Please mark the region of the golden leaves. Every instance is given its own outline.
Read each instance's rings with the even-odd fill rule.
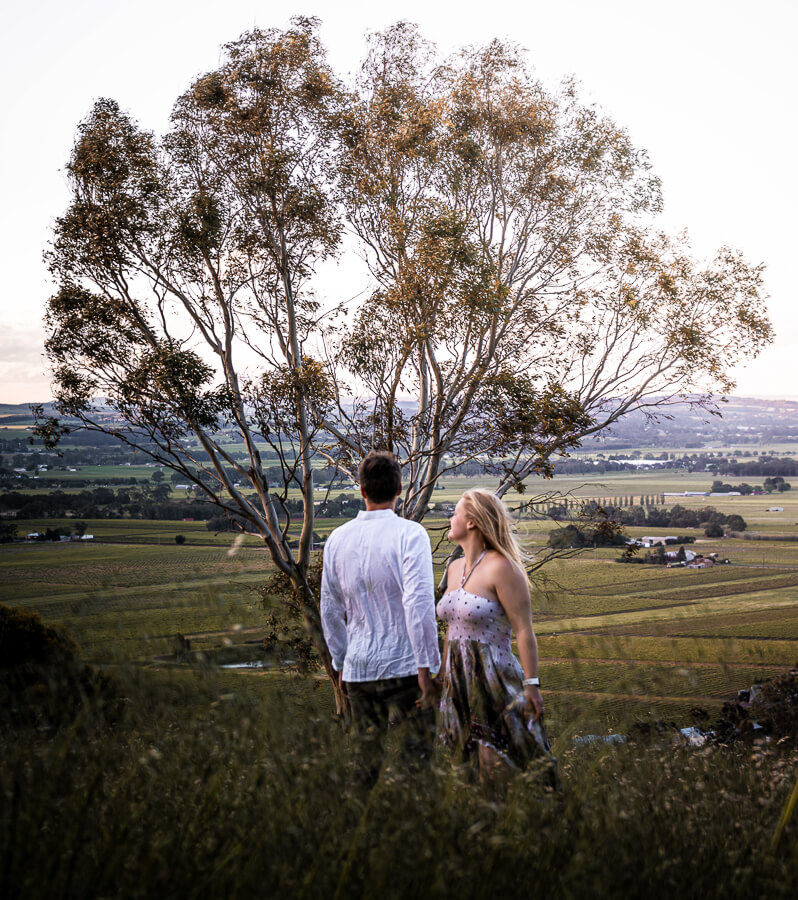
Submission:
[[[621,295],[626,306],[632,310],[635,310],[639,301],[637,290],[633,286],[624,284],[621,288]]]

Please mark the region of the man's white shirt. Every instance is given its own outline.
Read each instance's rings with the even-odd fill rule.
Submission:
[[[343,670],[343,680],[349,682],[370,681],[414,675],[420,667],[427,667],[434,673],[441,667],[435,614],[432,560],[429,536],[422,525],[402,518],[387,510],[359,511],[357,518],[333,530],[325,546],[321,596],[321,616],[324,633],[336,670]]]

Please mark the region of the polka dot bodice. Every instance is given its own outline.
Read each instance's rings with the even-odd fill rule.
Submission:
[[[490,645],[503,654],[510,653],[511,627],[509,620],[500,602],[474,594],[461,587],[443,595],[437,606],[437,615],[448,624],[448,640],[473,640]]]

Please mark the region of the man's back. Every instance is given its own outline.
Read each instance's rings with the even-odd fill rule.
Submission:
[[[421,666],[436,671],[440,664],[434,610],[434,588],[429,538],[422,525],[398,517],[391,509],[360,511],[357,518],[336,529],[325,546],[322,588],[322,622],[336,669],[343,669],[343,680],[349,682],[370,681],[414,675]]]

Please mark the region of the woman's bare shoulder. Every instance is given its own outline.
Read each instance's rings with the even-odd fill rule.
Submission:
[[[491,550],[486,556],[485,560],[488,564],[488,567],[493,580],[498,584],[519,584],[526,583],[527,581],[525,572],[519,566],[497,551]]]
[[[510,560],[497,550],[489,549],[486,553],[484,561],[485,567],[498,574],[507,572],[516,568]]]

